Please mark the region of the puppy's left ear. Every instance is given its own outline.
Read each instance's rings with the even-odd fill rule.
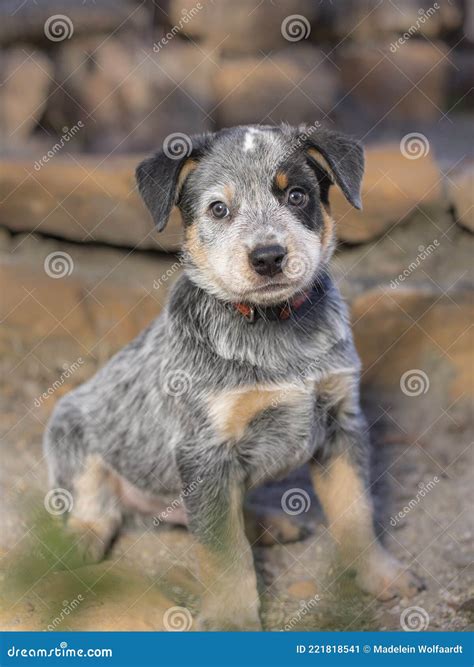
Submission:
[[[139,192],[150,212],[158,231],[162,231],[167,223],[173,207],[178,201],[181,190],[187,177],[197,165],[199,160],[209,147],[212,141],[213,135],[209,133],[190,137],[181,135],[166,145],[152,157],[144,160],[138,166],[135,173]]]
[[[360,190],[364,171],[364,152],[360,142],[344,134],[334,131],[322,129],[318,129],[306,136],[303,143],[308,157],[308,161],[311,166],[319,168],[323,165],[340,188],[348,201],[357,209],[362,209]]]

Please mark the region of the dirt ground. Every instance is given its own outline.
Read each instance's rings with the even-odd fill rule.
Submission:
[[[362,629],[403,630],[403,623],[429,630],[473,630],[474,594],[472,484],[472,405],[463,398],[451,401],[445,391],[452,381],[452,369],[439,350],[429,348],[417,338],[407,342],[409,349],[396,352],[391,363],[405,368],[398,359],[416,353],[430,373],[431,391],[415,399],[400,395],[398,380],[378,386],[371,373],[363,383],[363,403],[371,428],[373,448],[372,489],[377,510],[377,527],[388,549],[426,581],[426,590],[414,598],[381,603],[359,592],[350,573],[339,570],[333,546],[304,468],[283,482],[275,483],[253,494],[252,503],[281,513],[282,494],[290,489],[309,494],[303,511],[293,518],[306,526],[309,535],[298,543],[254,548],[261,595],[263,624],[266,630],[358,630]],[[44,506],[47,481],[41,446],[42,431],[55,399],[69,387],[63,387],[36,409],[33,401],[57,376],[64,364],[78,356],[70,341],[46,340],[38,349],[27,346],[18,338],[7,336],[2,339],[2,377],[7,380],[2,391],[1,450],[1,477],[2,517],[0,574],[3,593],[0,611],[0,628],[11,630],[112,630],[168,630],[171,622],[192,630],[199,610],[199,581],[195,578],[192,539],[185,529],[153,525],[152,520],[131,516],[106,561],[97,565],[75,568],[70,565],[55,522]],[[336,260],[341,273],[359,264],[348,291],[356,292],[373,267],[360,260],[363,250],[349,249]],[[102,361],[88,357],[74,376],[75,385],[91,375]],[[465,245],[467,239],[446,220],[444,233],[451,243]],[[456,266],[444,273],[440,259],[438,280],[455,281]],[[403,229],[386,242],[388,247],[403,244],[407,231]],[[370,321],[366,328],[356,325],[356,341],[370,334]],[[450,311],[440,310],[439,320],[449,327]],[[452,308],[445,297],[435,307]],[[463,311],[456,292],[449,297]],[[389,373],[390,365],[380,368],[379,375]],[[422,221],[415,235],[420,238]]]

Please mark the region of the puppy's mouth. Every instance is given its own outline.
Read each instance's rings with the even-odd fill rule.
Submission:
[[[241,293],[241,300],[252,303],[258,305],[273,305],[286,300],[299,290],[299,286],[286,282],[268,282],[263,285],[259,285],[245,290]]]
[[[244,294],[265,293],[270,293],[276,291],[291,289],[292,286],[288,283],[276,282],[270,282],[263,285],[257,286],[247,290],[245,290]]]

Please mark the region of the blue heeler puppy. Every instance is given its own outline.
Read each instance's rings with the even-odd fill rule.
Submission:
[[[90,380],[59,401],[44,438],[52,486],[68,488],[75,498],[69,524],[89,558],[101,558],[120,526],[126,508],[168,516],[164,509],[172,496],[181,505],[168,518],[187,524],[195,537],[198,575],[205,586],[199,627],[260,629],[257,583],[243,509],[246,491],[309,462],[314,486],[346,566],[354,568],[361,588],[382,599],[415,593],[422,584],[385,551],[374,535],[371,498],[368,489],[368,453],[365,422],[359,406],[359,359],[354,348],[346,308],[327,268],[336,242],[327,196],[334,182],[352,205],[359,209],[364,160],[361,144],[339,133],[321,129],[251,126],[228,129],[194,138],[181,156],[163,150],[137,166],[138,188],[160,231],[164,228],[175,203],[180,209],[185,227],[184,274],[173,286],[164,312]],[[273,528],[279,539],[285,539],[285,522]]]

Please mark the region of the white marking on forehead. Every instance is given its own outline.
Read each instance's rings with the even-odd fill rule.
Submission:
[[[260,134],[262,133],[254,128],[249,128],[246,133],[244,138],[243,151],[246,152],[253,150],[255,147],[255,143],[254,138],[256,134]]]

